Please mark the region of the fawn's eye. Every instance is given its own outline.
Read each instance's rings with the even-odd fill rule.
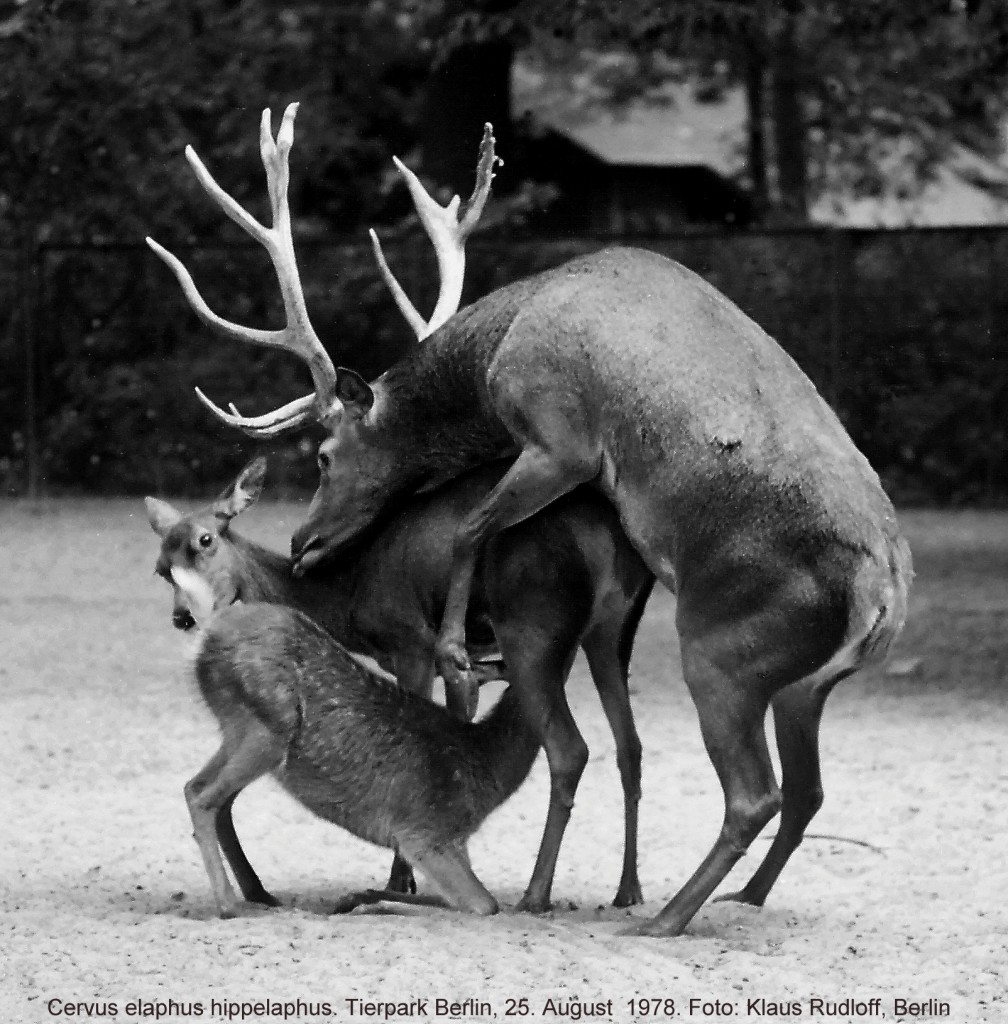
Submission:
[[[198,538],[198,542],[201,548],[209,548],[213,542],[213,536],[209,533],[204,533]]]
[[[324,451],[319,451],[317,458],[318,468],[323,472],[327,471],[330,465],[330,456]]]

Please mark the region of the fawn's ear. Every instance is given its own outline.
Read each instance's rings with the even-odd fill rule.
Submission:
[[[213,512],[216,517],[227,522],[254,504],[261,494],[266,470],[266,459],[260,456],[250,462],[239,474],[235,480],[217,499],[213,505]]]
[[[149,522],[151,527],[155,533],[163,538],[175,524],[183,518],[182,514],[165,501],[152,497],[145,497],[145,505]]]
[[[355,371],[339,366],[336,371],[337,378],[336,385],[336,396],[342,404],[351,418],[360,419],[369,411],[374,402],[374,394],[369,384]]]

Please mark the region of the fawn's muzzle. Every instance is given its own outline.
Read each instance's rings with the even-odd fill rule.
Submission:
[[[193,629],[196,625],[196,621],[188,609],[175,609],[172,616],[172,621],[175,628],[185,631]]]

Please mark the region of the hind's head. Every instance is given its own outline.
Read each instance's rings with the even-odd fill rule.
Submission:
[[[189,631],[206,615],[242,598],[243,573],[242,565],[230,536],[231,521],[255,502],[261,493],[267,460],[260,457],[249,463],[226,490],[209,506],[195,513],[183,514],[163,500],[147,496],[145,503],[150,526],[162,541],[154,572],[172,585],[174,595],[172,621],[176,628]]]

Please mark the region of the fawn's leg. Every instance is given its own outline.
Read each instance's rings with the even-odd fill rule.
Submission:
[[[471,868],[468,856],[463,847],[448,846],[440,850],[428,849],[409,851],[410,861],[432,881],[443,897],[446,904],[456,910],[485,916],[498,913],[499,907],[498,902],[477,877]]]
[[[232,817],[232,806],[238,794],[236,793],[226,800],[222,807],[218,810],[215,823],[218,842],[233,872],[246,901],[272,907],[281,906],[281,902],[265,889],[259,877],[249,862],[236,834]]]
[[[582,644],[594,682],[615,740],[617,763],[623,788],[625,833],[623,867],[613,906],[622,907],[643,903],[643,898],[638,873],[637,839],[638,835],[638,807],[641,794],[641,760],[642,748],[629,700],[627,666],[621,662],[617,636],[611,635],[611,631],[597,630],[584,638]]]
[[[252,720],[249,715],[246,728],[235,742],[227,742],[206,767],[185,785],[185,794],[193,825],[193,834],[202,855],[220,917],[233,917],[239,905],[221,860],[216,828],[219,810],[251,782],[282,763],[285,751],[283,743],[261,723]]]

